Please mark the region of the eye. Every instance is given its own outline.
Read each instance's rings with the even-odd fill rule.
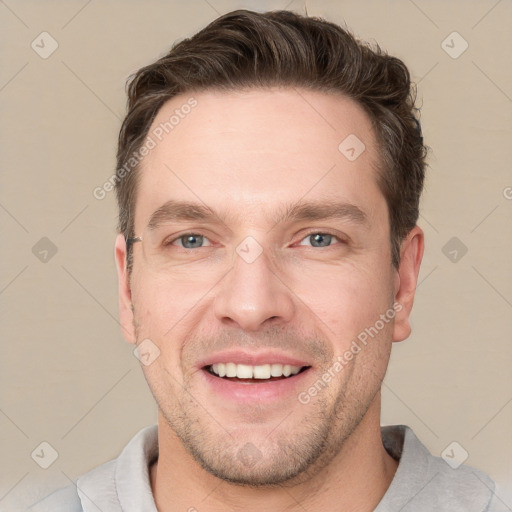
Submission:
[[[201,248],[207,246],[211,246],[209,239],[203,235],[195,233],[187,233],[164,243],[165,246],[176,245],[185,249],[192,249]],[[305,236],[298,245],[314,247],[318,248],[327,247],[334,245],[333,241],[344,243],[345,241],[336,235],[326,232],[313,232]],[[303,242],[310,240],[309,244]],[[207,245],[203,245],[206,241]]]
[[[209,242],[208,238],[203,235],[192,233],[188,233],[175,238],[164,245],[175,245],[175,242],[180,242],[178,245],[185,249],[190,249],[199,248],[203,247],[203,241],[208,241]]]
[[[332,245],[331,243],[334,239],[340,242],[344,242],[345,241],[333,234],[324,232],[314,232],[309,234],[301,240],[310,240],[310,247],[328,247]],[[298,245],[307,245],[309,244],[304,244],[302,242]]]

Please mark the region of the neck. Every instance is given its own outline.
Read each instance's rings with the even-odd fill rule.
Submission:
[[[159,458],[150,469],[151,485],[155,502],[160,512],[172,512],[180,510],[198,510],[209,512],[239,509],[249,512],[264,510],[286,510],[291,512],[307,510],[332,510],[332,503],[336,503],[336,509],[354,512],[373,511],[385,493],[392,480],[398,464],[384,449],[381,438],[380,425],[380,394],[378,394],[361,422],[347,440],[331,463],[309,479],[295,486],[285,487],[259,488],[244,487],[220,480],[203,469],[185,449],[160,412],[158,419]]]

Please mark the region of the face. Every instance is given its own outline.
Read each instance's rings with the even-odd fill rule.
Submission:
[[[142,369],[170,432],[207,471],[225,480],[255,486],[297,481],[329,463],[371,408],[375,409],[393,341],[407,336],[407,316],[413,301],[404,296],[405,304],[393,305],[399,297],[400,275],[391,265],[387,203],[376,185],[378,151],[369,118],[357,104],[347,98],[316,92],[282,89],[229,92],[209,91],[175,97],[161,109],[149,132],[156,145],[144,159],[138,185],[134,232],[143,239],[133,245],[133,268],[130,281],[126,273],[124,239],[118,236],[116,252],[121,286],[121,319],[129,340],[150,354]],[[161,129],[174,113],[172,128]]]

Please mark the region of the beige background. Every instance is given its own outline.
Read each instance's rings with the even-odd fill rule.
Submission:
[[[288,7],[303,12],[305,2],[284,0],[261,2],[212,0],[178,1],[28,1],[0,0],[1,195],[0,200],[1,248],[0,298],[2,318],[0,417],[1,449],[0,510],[20,510],[55,487],[67,485],[89,469],[114,457],[139,429],[156,421],[156,409],[131,347],[122,339],[117,321],[117,295],[113,251],[116,217],[114,194],[97,201],[92,192],[113,174],[116,137],[125,108],[124,81],[129,74],[163,54],[175,40],[191,35],[220,14],[242,6],[262,10]],[[412,338],[395,346],[383,393],[383,424],[405,423],[411,426],[432,452],[438,455],[454,440],[470,454],[466,462],[488,472],[499,484],[504,510],[512,510],[512,88],[512,1],[388,1],[308,1],[308,13],[346,24],[359,36],[376,42],[408,63],[423,103],[423,126],[426,142],[432,149],[420,224],[426,234],[426,248],[412,321]],[[45,60],[31,48],[31,42],[45,30],[58,42],[58,49]],[[470,44],[467,50],[455,60],[443,50],[442,41],[455,30]],[[40,468],[30,454],[45,440],[60,454],[47,470]],[[51,240],[58,252],[43,263],[31,250],[43,236]],[[459,245],[457,262],[449,260],[451,245],[442,250],[453,236]],[[463,41],[455,36],[452,52],[462,48]],[[461,243],[468,251],[460,258]]]

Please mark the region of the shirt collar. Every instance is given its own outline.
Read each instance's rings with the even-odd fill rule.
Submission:
[[[155,424],[142,429],[127,444],[117,459],[107,463],[79,478],[77,482],[77,487],[85,512],[97,512],[98,507],[105,510],[131,512],[157,512],[151,488],[150,475],[150,466],[158,458],[158,426]],[[402,505],[395,503],[396,495],[403,495],[394,491],[406,475],[411,495],[420,490],[427,470],[430,454],[410,428],[404,425],[381,427],[383,444],[388,453],[400,462],[390,486],[375,511],[394,510]]]
[[[140,430],[129,442],[124,448],[118,458],[100,466],[94,469],[77,480],[77,489],[84,512],[96,512],[100,510],[107,510],[111,512],[138,512],[142,510],[146,512],[157,512],[151,488],[149,469],[150,465],[158,457],[158,428],[156,424]]]

